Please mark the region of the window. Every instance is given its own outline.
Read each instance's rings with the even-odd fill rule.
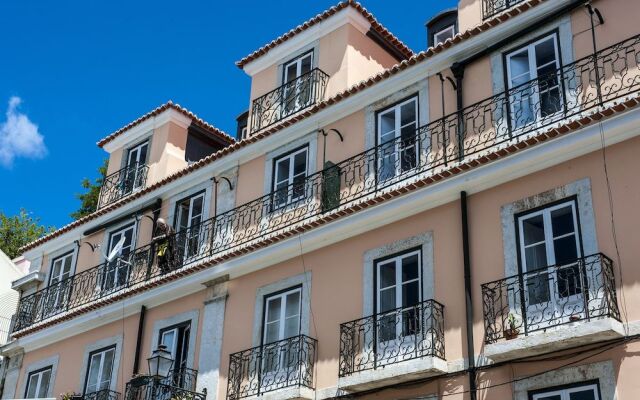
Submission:
[[[530,400],[600,400],[599,389],[598,383],[594,383],[592,384],[582,385],[555,389],[548,389],[532,392],[528,395]]]
[[[93,352],[89,355],[89,366],[86,378],[85,385],[84,394],[93,393],[104,390],[110,390],[115,352],[115,346],[114,346]]]
[[[283,65],[283,102],[284,100],[283,109],[285,116],[295,112],[309,105],[311,98],[312,80],[309,73],[313,67],[313,52],[309,52],[288,62]]]
[[[288,375],[288,371],[298,365],[299,353],[300,349],[296,342],[288,343],[277,343],[286,339],[300,335],[301,321],[301,299],[302,287],[291,289],[265,297],[263,321],[263,358],[262,371],[276,381]]]
[[[378,162],[378,180],[384,182],[416,167],[418,154],[418,143],[416,139],[416,131],[418,127],[418,97],[413,97],[378,113],[377,120]]]
[[[204,231],[201,225],[204,219],[205,201],[205,192],[203,191],[178,202],[176,206],[175,226],[178,233],[177,237],[178,241],[178,247],[183,250],[183,258],[188,259],[199,254],[201,241]]]
[[[159,343],[165,345],[170,353],[173,360],[173,373],[170,377],[174,386],[182,387],[186,379],[185,375],[187,366],[189,347],[190,328],[191,326],[190,322],[186,322],[167,328],[162,329],[159,334]]]
[[[135,245],[135,222],[111,233],[109,237],[107,257],[104,275],[102,281],[102,289],[105,291],[115,290],[127,284],[129,278],[131,263],[129,257]]]
[[[506,54],[507,86],[510,90],[509,95],[509,100],[511,107],[511,120],[514,127],[519,128],[562,110],[563,101],[558,73],[560,65],[557,37],[555,33],[512,52]]]
[[[308,148],[304,147],[275,159],[273,166],[273,210],[292,203],[305,197],[305,180],[307,175],[308,155]]]
[[[434,36],[433,43],[436,45],[440,43],[444,43],[447,39],[452,38],[455,36],[455,25],[451,25],[435,33]]]
[[[27,385],[25,393],[25,398],[45,398],[49,397],[48,395],[51,375],[52,371],[52,367],[51,366],[29,373],[27,381]]]
[[[584,310],[582,297],[584,284],[584,278],[580,270],[578,259],[581,255],[581,249],[578,220],[575,200],[570,200],[528,213],[517,217],[521,270],[525,274],[524,285],[527,319],[535,325],[559,320]]]
[[[419,317],[414,306],[422,301],[421,268],[421,250],[412,250],[405,253],[385,258],[375,262],[376,276],[376,313],[380,316],[378,324],[378,337],[380,342],[387,342],[410,335],[415,334],[417,326],[416,322]]]
[[[44,313],[47,315],[53,314],[65,307],[65,302],[69,293],[70,284],[67,279],[71,276],[73,265],[73,251],[53,259],[49,280],[49,285],[50,289],[47,294]]]
[[[126,194],[143,186],[144,180],[144,168],[146,165],[148,146],[148,142],[146,141],[133,147],[128,151],[126,169],[127,167],[125,179],[123,183],[123,189]]]

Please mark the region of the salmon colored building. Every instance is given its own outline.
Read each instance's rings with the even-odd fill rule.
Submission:
[[[357,2],[345,1],[308,20],[237,62],[252,80],[248,110],[238,118],[237,140],[169,101],[98,142],[110,157],[97,211],[22,248],[30,272],[12,285],[22,295],[12,325],[12,341],[3,347],[2,398],[59,398],[63,393],[83,399],[404,399],[623,400],[640,398],[640,272],[637,228],[640,224],[640,156],[640,1],[630,0],[460,0],[457,9],[444,10],[427,22],[427,50],[415,54]]]

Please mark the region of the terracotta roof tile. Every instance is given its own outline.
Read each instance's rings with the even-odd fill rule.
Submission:
[[[442,43],[416,54],[410,58],[383,71],[313,106],[290,118],[254,134],[242,140],[237,141],[215,153],[183,169],[144,189],[126,197],[108,206],[67,225],[22,247],[19,251],[24,252],[73,229],[131,201],[157,188],[175,180],[241,148],[270,136],[280,130],[314,114],[388,78],[441,52],[457,44],[486,31],[503,22],[495,17],[467,31],[459,33]],[[537,5],[550,0],[529,0],[526,4]],[[129,124],[130,125],[143,118],[144,116]]]
[[[306,21],[282,35],[235,63],[240,68],[266,54],[272,49],[290,39],[296,35],[329,18],[347,7],[352,7],[360,13],[364,18],[368,20],[372,28],[379,34],[404,57],[408,58],[414,55],[413,51],[381,24],[377,20],[370,12],[359,3],[353,0],[346,0],[334,6]]]
[[[195,114],[187,109],[169,100],[169,101],[149,112],[100,140],[97,144],[100,148],[106,144],[130,129],[149,119],[154,117],[169,109],[173,109],[192,119],[195,124],[201,127],[229,144],[237,141],[231,136],[200,118]]]

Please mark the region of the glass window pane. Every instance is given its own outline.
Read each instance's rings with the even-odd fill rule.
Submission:
[[[558,294],[560,298],[563,298],[576,295],[582,292],[582,287],[580,274],[580,270],[577,264],[563,268],[557,271],[557,282]],[[570,311],[571,313],[580,311],[580,307],[572,305]]]
[[[300,293],[301,292],[297,291],[287,295],[285,311],[285,317],[298,316],[300,309]]]
[[[294,317],[288,318],[285,321],[285,335],[283,339],[291,337],[296,336],[299,334],[299,323],[300,319],[298,315]]]
[[[171,330],[163,333],[161,343],[166,346],[168,351],[174,354],[175,348],[174,349],[175,335],[175,330]]]
[[[192,216],[198,216],[202,214],[203,208],[203,197],[199,197],[195,199],[194,198],[193,203]]]
[[[418,254],[413,254],[413,255],[403,258],[402,263],[402,281],[404,282],[415,279],[419,278],[419,258]]]
[[[550,300],[549,281],[549,276],[545,271],[531,276],[527,276],[525,282],[527,299],[526,300],[528,305],[534,305],[547,302]],[[536,319],[535,315],[530,318]]]
[[[36,392],[38,388],[38,384],[39,376],[38,374],[32,374],[29,379],[28,386],[27,394],[27,398],[37,398],[38,396]]]
[[[564,235],[570,233],[575,232],[574,220],[573,215],[573,208],[570,206],[568,206],[551,212],[552,228],[553,236],[556,237]]]
[[[307,152],[305,151],[295,155],[294,160],[294,175],[302,174],[306,172],[307,162]]]
[[[415,123],[416,119],[416,108],[415,103],[416,102],[412,101],[408,103],[401,106],[401,126],[406,126],[404,125]]]
[[[381,264],[379,264],[380,278],[380,282],[379,286],[381,289],[384,288],[395,285],[396,281],[395,265],[395,261],[392,261]]]
[[[542,395],[542,397],[538,396],[536,396],[535,395],[534,400],[562,400],[561,395],[557,394],[559,395],[549,395],[551,396]]]
[[[51,371],[50,369],[41,373],[40,384],[39,397],[47,397],[49,388]]]
[[[380,123],[379,130],[381,138],[381,143],[392,139],[392,137],[385,137],[385,135],[395,130],[395,109],[393,109],[388,111],[381,114],[380,117]]]
[[[525,249],[525,267],[526,271],[532,271],[549,266],[548,264],[546,252],[546,247],[544,243],[539,244]]]
[[[543,218],[542,214],[522,220],[522,226],[524,238],[524,244],[527,245],[541,242],[545,240],[544,225]]]
[[[513,81],[522,76],[529,76],[530,74],[529,58],[527,49],[525,49],[513,55],[509,58],[510,66],[510,73],[512,82],[512,86],[519,84]]]
[[[281,299],[280,297],[276,297],[268,300],[267,309],[267,322],[271,322],[276,321],[280,319]]]
[[[310,71],[312,67],[312,58],[311,54],[307,54],[309,55],[304,56],[301,61],[301,73],[304,74]]]
[[[539,67],[549,63],[556,60],[554,42],[554,38],[552,37],[536,45],[535,47],[536,65]]]
[[[392,288],[384,290],[380,292],[380,308],[379,312],[384,312],[395,309],[397,308],[396,301],[396,288],[392,286]]]
[[[554,248],[555,260],[557,265],[562,265],[573,262],[578,258],[576,243],[576,239],[575,235],[571,235],[563,238],[554,240]]]
[[[572,400],[595,400],[596,398],[595,392],[594,389],[589,389],[585,390],[581,390],[571,393],[570,392],[569,399]]]
[[[402,296],[402,307],[410,307],[415,305],[419,303],[420,299],[420,281],[414,281],[403,285]]]
[[[104,357],[102,373],[100,385],[99,390],[109,389],[111,378],[112,366],[113,364],[114,350],[110,350],[104,353]]]
[[[285,78],[285,82],[289,82],[297,78],[297,63],[294,62],[292,63],[286,67]]]
[[[289,177],[290,161],[289,157],[281,160],[277,161],[276,166],[276,182],[279,182],[288,181]]]
[[[269,343],[280,340],[279,339],[279,323],[275,322],[273,323],[269,323],[266,325],[265,334],[265,343]]]
[[[91,393],[97,391],[99,368],[100,368],[101,354],[94,354],[91,358],[89,371],[87,381],[87,385],[86,392]]]

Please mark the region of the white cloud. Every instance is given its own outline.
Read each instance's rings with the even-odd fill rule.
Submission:
[[[44,157],[47,153],[47,149],[45,145],[43,136],[39,133],[38,126],[31,121],[26,115],[18,111],[18,107],[22,100],[18,97],[11,97],[9,101],[6,116],[6,121],[0,123],[0,164],[8,168],[12,166],[15,158],[20,157],[35,159]]]

